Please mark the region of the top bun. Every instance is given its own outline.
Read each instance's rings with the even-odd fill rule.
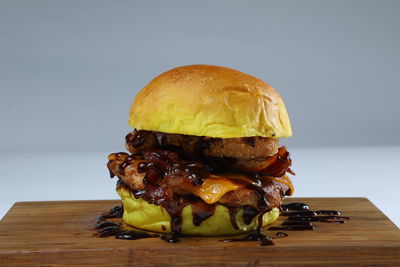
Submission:
[[[143,130],[220,138],[232,138],[258,136],[274,138],[282,138],[291,136],[292,132],[288,115],[282,99],[278,92],[269,85],[256,77],[225,67],[206,65],[189,65],[175,68],[163,73],[156,77],[145,87],[140,91],[134,100],[130,110],[129,125],[139,130]]]

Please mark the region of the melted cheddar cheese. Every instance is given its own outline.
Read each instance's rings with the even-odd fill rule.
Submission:
[[[197,187],[193,187],[193,194],[199,197],[208,204],[212,204],[217,202],[224,195],[230,191],[239,189],[243,187],[248,183],[255,183],[245,175],[241,174],[227,173],[220,176],[212,175],[204,180],[202,185]],[[285,175],[281,177],[274,177],[270,176],[262,177],[263,180],[275,181],[287,185],[289,188],[289,195],[292,195],[294,191],[294,188],[290,179],[288,176]]]
[[[194,188],[193,194],[197,195],[199,197],[208,204],[212,204],[216,202],[225,194],[230,191],[238,189],[244,187],[244,183],[236,182],[232,180],[217,176],[212,175],[204,180],[203,184],[201,186]]]

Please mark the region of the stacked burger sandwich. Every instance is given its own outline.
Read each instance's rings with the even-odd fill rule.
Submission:
[[[117,190],[122,199],[124,209],[123,220],[129,225],[144,230],[163,233],[169,233],[174,236],[185,235],[228,235],[247,232],[271,223],[278,218],[283,197],[293,193],[293,186],[287,173],[293,174],[290,168],[292,162],[285,147],[279,145],[279,138],[291,136],[290,122],[283,102],[279,94],[270,86],[257,78],[229,68],[205,65],[193,65],[175,68],[159,75],[138,93],[130,109],[129,124],[135,129],[126,136],[126,148],[129,153],[122,152],[110,154],[108,166],[112,177],[118,176]]]

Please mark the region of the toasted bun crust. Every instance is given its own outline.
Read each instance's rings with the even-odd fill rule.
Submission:
[[[209,65],[189,65],[175,68],[163,73],[155,78],[145,87],[140,91],[134,100],[130,110],[129,125],[134,128],[144,130],[223,138],[232,138],[256,136],[279,138],[289,137],[292,133],[289,118],[284,104],[279,93],[266,83],[252,76],[229,68]]]
[[[163,207],[147,203],[146,201],[141,198],[136,198],[129,190],[124,187],[117,187],[117,191],[121,197],[124,209],[123,219],[125,223],[134,227],[145,230],[154,232],[167,233],[171,232],[170,224],[171,218],[167,211]],[[182,212],[182,235],[214,236],[230,235],[248,232],[257,229],[258,217],[257,215],[250,224],[246,225],[243,221],[242,216],[243,212],[241,209],[236,215],[236,222],[240,229],[236,229],[232,226],[228,209],[221,205],[217,205],[214,215],[202,222],[199,226],[195,226],[193,223],[192,211],[191,206],[186,206]],[[263,227],[277,220],[279,216],[279,210],[274,207],[271,211],[263,215]]]

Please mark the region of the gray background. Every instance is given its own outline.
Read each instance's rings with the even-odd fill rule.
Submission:
[[[129,107],[135,94],[154,76],[175,66],[198,63],[228,66],[254,75],[268,82],[282,94],[291,118],[294,136],[284,142],[291,147],[307,147],[400,145],[399,71],[400,63],[400,1],[169,1],[4,1],[0,2],[0,151],[28,152],[33,151],[114,151],[123,149],[123,138],[129,130],[127,123]]]

